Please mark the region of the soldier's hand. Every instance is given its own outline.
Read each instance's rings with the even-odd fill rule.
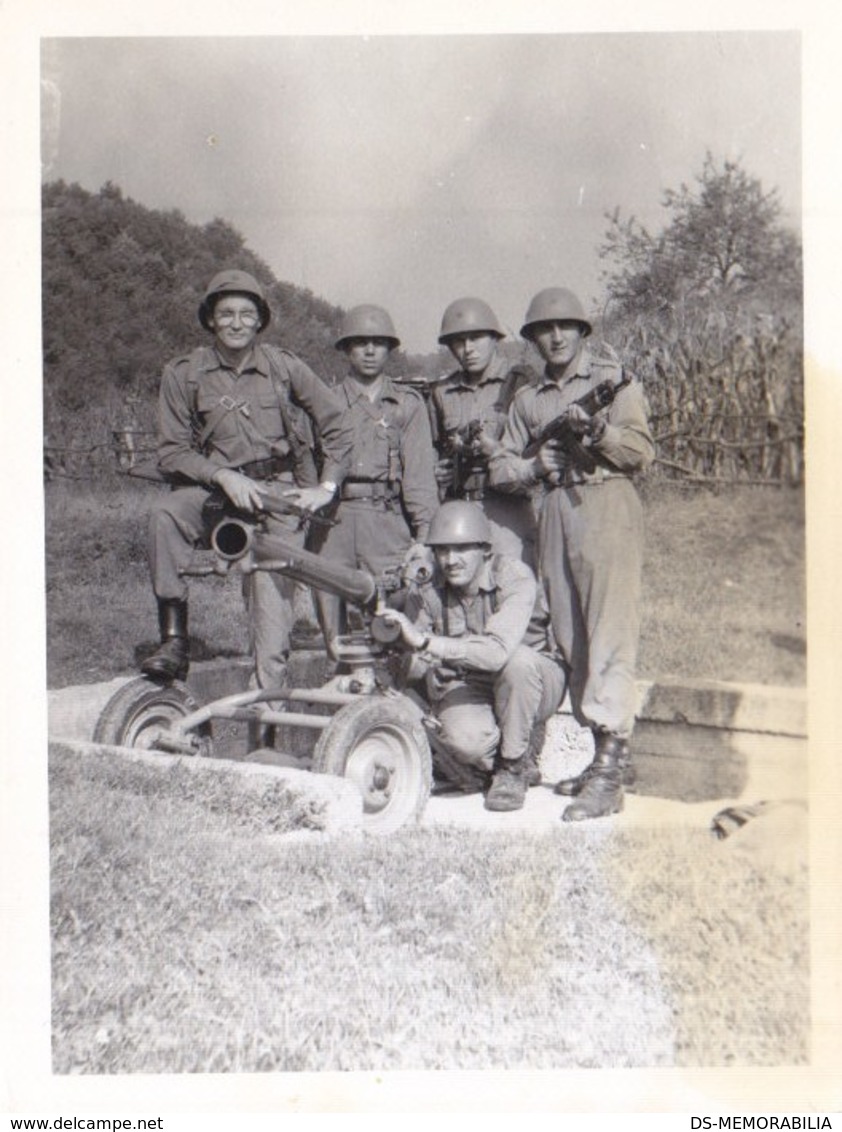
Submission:
[[[440,488],[445,489],[452,487],[454,477],[454,470],[453,459],[450,457],[442,457],[437,462],[434,471],[436,481]]]
[[[601,439],[606,429],[606,420],[600,416],[590,416],[581,406],[572,405],[566,414],[576,435],[588,442],[595,443]]]
[[[478,447],[481,454],[487,458],[492,457],[501,447],[499,439],[499,431],[493,422],[483,421],[477,440]]]
[[[391,627],[397,625],[400,629],[402,641],[412,650],[420,650],[429,640],[429,634],[423,632],[416,627],[406,614],[401,611],[388,608],[382,615],[385,624]]]
[[[566,460],[561,440],[552,439],[545,442],[539,449],[535,458],[536,470],[541,477],[551,477],[564,471]]]
[[[320,485],[316,487],[302,488],[283,492],[284,496],[294,502],[304,511],[315,512],[328,505],[334,497],[334,492]]]
[[[567,409],[565,416],[576,436],[581,437],[589,435],[592,425],[592,418],[581,406],[573,404]]]
[[[233,469],[224,468],[215,473],[212,482],[221,489],[235,507],[242,511],[252,513],[261,509],[262,503],[261,496],[257,484],[247,476]]]

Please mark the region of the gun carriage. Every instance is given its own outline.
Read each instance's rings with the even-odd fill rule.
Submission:
[[[340,567],[275,535],[267,534],[258,518],[227,513],[213,526],[209,552],[199,552],[184,573],[191,576],[276,571],[341,597],[357,610],[356,626],[338,641],[339,674],[315,688],[285,686],[251,689],[200,705],[183,682],[159,683],[141,676],[120,688],[100,714],[93,741],[186,756],[214,757],[214,726],[224,721],[248,725],[249,738],[245,759],[256,754],[254,743],[261,726],[296,729],[316,737],[311,756],[300,761],[302,768],[349,778],[362,794],[364,829],[385,834],[419,818],[429,797],[432,780],[432,759],[424,700],[412,689],[401,687],[399,629],[387,621],[389,602],[399,602],[402,589],[409,581],[424,582],[426,566],[417,564],[411,579],[397,576],[376,579],[366,571]]]

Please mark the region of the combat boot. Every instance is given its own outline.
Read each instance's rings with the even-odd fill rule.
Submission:
[[[189,667],[188,608],[186,601],[175,599],[158,599],[158,613],[161,644],[155,653],[142,662],[140,667],[143,674],[158,682],[167,682],[186,679]]]
[[[594,771],[594,762],[590,762],[579,774],[572,777],[563,779],[556,783],[553,789],[555,794],[574,797],[578,796],[590,776]],[[637,774],[631,756],[627,742],[623,739],[620,757],[620,766],[622,773],[622,783],[624,788],[631,791],[637,781]]]
[[[497,765],[489,788],[485,798],[484,808],[491,811],[513,811],[523,808],[527,790],[529,777],[527,755],[515,760],[505,760],[498,758]]]
[[[621,767],[622,739],[604,732],[597,735],[597,748],[590,772],[576,799],[562,814],[562,820],[566,822],[580,821],[611,815],[623,809],[623,772]]]

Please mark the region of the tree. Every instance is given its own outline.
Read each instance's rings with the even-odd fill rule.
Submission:
[[[608,301],[598,331],[618,348],[626,364],[645,384],[658,446],[658,465],[668,473],[719,481],[800,482],[803,465],[802,251],[799,236],[785,227],[776,190],[768,192],[736,162],[725,161],[719,167],[709,153],[694,185],[664,192],[663,204],[670,218],[662,231],[654,235],[633,218],[622,219],[619,208],[607,216],[609,226],[600,253],[610,265],[604,274]]]
[[[758,297],[769,300],[800,303],[802,266],[800,238],[782,224],[777,190],[767,191],[736,162],[725,160],[719,168],[709,152],[693,187],[683,183],[679,189],[665,191],[662,204],[672,217],[662,232],[655,236],[633,218],[622,220],[619,208],[606,216],[609,226],[599,253],[614,266],[603,274],[608,296],[624,314],[658,314],[682,303],[713,300],[726,306]]]

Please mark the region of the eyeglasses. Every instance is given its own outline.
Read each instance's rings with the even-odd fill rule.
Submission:
[[[260,316],[257,312],[249,311],[238,311],[216,310],[213,315],[213,320],[222,325],[228,325],[232,323],[238,318],[243,325],[247,327],[252,327],[258,324],[260,320]]]

